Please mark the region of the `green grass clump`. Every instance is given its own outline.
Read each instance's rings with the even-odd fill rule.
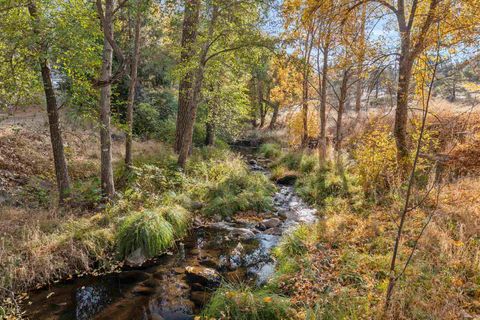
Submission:
[[[172,246],[175,238],[174,231],[174,227],[165,218],[161,213],[155,210],[145,210],[133,214],[125,219],[118,230],[117,237],[117,249],[120,256],[124,258],[140,247],[147,257],[154,257]]]
[[[286,298],[273,293],[265,289],[255,289],[242,285],[236,286],[225,284],[215,292],[202,314],[202,318],[207,319],[226,319],[249,320],[264,320],[291,319],[292,314],[290,301]]]
[[[302,255],[307,252],[307,243],[308,241],[316,238],[314,227],[307,225],[300,225],[293,230],[285,234],[282,238],[278,246],[274,248],[274,253],[277,258],[281,260],[288,258]]]
[[[305,154],[302,158],[300,164],[300,172],[307,174],[313,172],[316,168],[317,165],[319,161],[317,156],[314,155],[316,154]]]
[[[258,151],[259,154],[266,158],[270,159],[274,159],[278,158],[281,154],[281,149],[279,145],[274,143],[265,143],[260,146],[260,147]]]
[[[206,201],[207,205],[204,209],[204,213],[208,215],[218,214],[222,216],[230,216],[238,212],[252,210],[259,212],[271,209],[272,205],[272,200],[271,196],[275,189],[271,181],[264,175],[260,173],[251,173],[244,169],[240,171],[240,173],[229,176],[223,181],[210,187],[206,195]]]
[[[357,184],[356,176],[350,175],[347,171],[339,172],[335,169],[324,167],[316,170],[308,175],[304,175],[299,179],[297,180],[296,189],[299,195],[310,203],[321,206],[325,206],[329,199],[333,198],[338,199],[343,198],[347,198],[353,201],[361,200],[358,197],[361,191]]]
[[[164,216],[167,221],[172,225],[175,237],[177,238],[183,236],[187,233],[190,222],[190,213],[184,208],[178,205],[171,207],[166,207],[159,210]]]

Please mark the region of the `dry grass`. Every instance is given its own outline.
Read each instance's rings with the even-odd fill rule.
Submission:
[[[300,257],[295,264],[294,273],[287,273],[278,279],[281,292],[289,295],[297,305],[303,308],[305,304],[317,312],[316,319],[370,319],[381,318],[388,279],[388,272],[396,226],[392,220],[400,209],[395,207],[374,206],[361,214],[345,209],[326,210],[326,219],[318,224],[316,245],[307,245],[308,252]],[[442,193],[437,211],[421,239],[412,261],[403,277],[397,283],[389,319],[461,319],[465,316],[480,317],[480,311],[480,178],[464,178],[447,185]],[[429,214],[429,210],[416,210],[409,213],[399,256],[399,269],[405,263],[420,230]],[[288,269],[284,262],[280,269]]]

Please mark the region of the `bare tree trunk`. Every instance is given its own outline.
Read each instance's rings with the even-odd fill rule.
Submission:
[[[70,182],[66,160],[64,152],[64,148],[59,121],[59,113],[57,107],[57,103],[51,75],[51,72],[48,61],[45,57],[40,57],[39,61],[43,83],[47,109],[51,143],[52,147],[55,172],[57,182],[57,186],[59,194],[59,203],[62,204],[70,192]],[[34,19],[33,31],[38,37],[41,33],[38,25],[39,23],[39,19],[36,5],[33,1],[28,4],[29,15]],[[46,54],[48,50],[44,41],[40,40],[42,42],[40,45],[42,55]]]
[[[199,57],[199,63],[193,78],[194,80],[192,90],[191,98],[188,102],[186,112],[181,114],[179,113],[177,119],[177,125],[180,121],[184,130],[179,150],[178,165],[183,168],[184,168],[192,146],[193,133],[197,110],[201,97],[201,91],[203,83],[205,67],[208,60],[207,56],[210,46],[210,40],[212,36],[218,12],[218,7],[213,6],[212,18],[209,24],[207,35],[207,39],[203,45]],[[198,7],[200,4],[200,0],[194,0],[198,2]],[[198,16],[197,18],[197,24],[198,22]]]
[[[319,115],[320,121],[319,126],[320,124],[319,149],[319,161],[322,166],[326,159],[326,146],[327,148],[326,139],[326,101],[328,70],[328,57],[329,47],[327,44],[323,49],[323,56],[322,79],[321,85],[320,106],[320,110]]]
[[[135,20],[134,48],[131,61],[130,80],[128,95],[127,106],[127,126],[125,161],[126,167],[128,171],[131,167],[132,163],[132,146],[133,124],[133,109],[135,97],[135,92],[137,81],[138,67],[140,56],[140,34],[142,21],[141,12],[140,8],[137,8],[136,21]]]
[[[341,84],[337,115],[336,128],[336,133],[335,150],[338,156],[341,149],[342,139],[342,123],[345,106],[346,101],[348,92],[348,88],[349,72],[345,71],[343,75],[342,84]]]
[[[114,181],[113,177],[112,154],[111,129],[111,91],[112,63],[113,50],[112,47],[107,39],[109,37],[113,39],[113,0],[105,0],[105,5],[103,21],[104,42],[101,75],[101,81],[108,83],[100,88],[100,126],[101,162],[101,184],[102,192],[104,196],[111,199],[115,193]]]
[[[192,144],[194,126],[198,104],[200,99],[201,89],[203,81],[204,71],[204,62],[202,61],[201,65],[200,65],[194,78],[195,79],[193,88],[192,97],[187,106],[188,108],[186,113],[180,114],[178,115],[177,124],[179,119],[181,120],[184,130],[179,152],[178,165],[184,169]]]
[[[363,88],[363,65],[365,57],[365,36],[366,14],[367,5],[365,2],[362,6],[361,16],[360,45],[360,53],[358,61],[357,74],[357,78],[355,98],[355,111],[360,114],[361,108],[361,101],[363,93],[362,86]]]
[[[308,93],[309,95],[308,88],[308,71],[307,74],[304,74],[304,77],[306,77],[303,82],[303,86],[302,107],[302,120],[303,126],[302,143],[302,147],[307,147],[308,145]]]
[[[272,105],[273,107],[273,111],[271,120],[269,126],[269,130],[273,130],[274,129],[278,118],[279,110],[279,104],[276,102],[275,101]]]
[[[184,0],[184,15],[181,45],[181,62],[186,63],[194,57],[195,53],[195,48],[194,48],[197,37],[201,0]],[[179,89],[178,109],[176,127],[175,141],[174,148],[175,152],[179,153],[184,139],[184,135],[187,130],[187,121],[189,110],[189,105],[193,98],[193,81],[196,71],[190,68],[189,69],[182,78],[180,82]]]
[[[302,98],[302,117],[303,129],[301,143],[304,148],[308,146],[308,113],[309,85],[310,65],[310,61],[311,51],[313,47],[314,35],[313,26],[307,31],[307,36],[305,42],[305,52],[303,69]]]
[[[262,79],[258,75],[257,92],[257,98],[258,108],[260,119],[260,123],[259,128],[263,128],[265,124],[266,112],[264,105],[264,84]]]
[[[409,54],[401,54],[399,64],[398,86],[397,93],[397,106],[395,115],[394,132],[397,148],[397,155],[398,159],[404,162],[408,156],[407,133],[408,108],[410,84],[412,72],[413,62]],[[409,52],[401,50],[403,52]]]

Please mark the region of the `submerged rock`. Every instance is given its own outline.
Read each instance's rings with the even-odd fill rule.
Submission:
[[[77,320],[85,320],[90,319],[97,313],[105,307],[110,301],[108,297],[106,288],[94,286],[89,287],[82,287],[77,290],[75,295],[76,301],[76,310],[75,314]]]
[[[147,259],[145,254],[143,248],[138,248],[130,254],[130,255],[126,257],[125,262],[128,266],[133,267],[137,267],[142,265]]]
[[[207,287],[215,287],[219,286],[221,281],[221,277],[219,273],[214,269],[205,267],[195,266],[189,266],[185,267],[187,279],[190,283],[199,283]]]
[[[149,274],[146,273],[141,271],[131,270],[133,271],[124,271],[118,274],[118,277],[121,282],[127,284],[139,282],[147,280],[149,278]]]
[[[132,293],[136,295],[148,296],[154,294],[155,292],[155,288],[141,284],[137,286],[136,286],[132,289]]]

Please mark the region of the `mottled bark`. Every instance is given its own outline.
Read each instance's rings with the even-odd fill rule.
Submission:
[[[322,75],[320,101],[319,123],[320,127],[319,144],[318,142],[319,150],[319,161],[322,166],[326,159],[326,150],[327,146],[326,137],[326,102],[328,71],[328,59],[329,47],[327,44],[323,49],[323,58]]]
[[[394,134],[396,141],[398,158],[403,161],[408,157],[407,130],[408,110],[409,94],[413,63],[412,59],[407,55],[402,55],[400,59],[397,94],[397,105],[395,115],[394,130]]]
[[[179,85],[178,113],[177,115],[175,141],[174,148],[175,152],[180,153],[181,148],[184,140],[184,135],[188,129],[189,123],[188,119],[191,118],[190,112],[193,95],[194,78],[196,73],[195,70],[189,67],[182,78]],[[201,0],[184,0],[184,15],[181,44],[181,62],[185,64],[189,62],[194,57],[195,53],[194,47],[196,42],[198,29]]]
[[[342,126],[343,120],[343,116],[348,95],[348,82],[350,75],[348,70],[343,73],[342,83],[340,88],[340,92],[338,102],[337,118],[336,127],[335,152],[339,153],[341,149],[343,135],[342,134],[343,127]]]
[[[59,203],[62,204],[70,192],[70,182],[67,164],[64,152],[64,146],[60,128],[59,113],[57,107],[57,102],[52,79],[49,63],[46,57],[48,50],[45,40],[39,39],[40,53],[39,62],[47,108],[50,137],[52,148],[55,172],[59,197]],[[29,2],[28,9],[29,13],[33,20],[33,31],[36,36],[40,37],[41,33],[39,29],[39,19],[37,9],[35,2]]]
[[[132,164],[132,146],[133,124],[133,109],[135,96],[135,92],[137,81],[138,67],[140,56],[140,34],[142,21],[142,17],[141,12],[139,7],[136,16],[134,36],[134,47],[131,60],[130,81],[128,93],[127,108],[127,126],[125,161],[126,166],[128,171]]]
[[[104,41],[100,82],[108,83],[100,88],[100,101],[99,105],[100,117],[100,137],[101,159],[101,186],[103,195],[107,198],[113,198],[115,192],[112,159],[111,122],[111,89],[112,67],[113,49],[107,38],[113,39],[113,0],[105,0],[105,4],[104,15],[101,17],[104,36]]]

